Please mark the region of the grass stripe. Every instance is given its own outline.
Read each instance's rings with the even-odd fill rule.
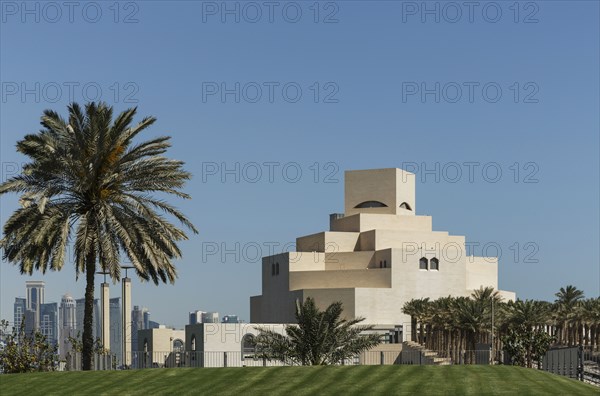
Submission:
[[[573,395],[600,395],[599,389],[574,380],[531,369],[506,366],[474,366],[346,366],[207,368],[152,369],[126,371],[70,372],[40,373],[9,375],[0,375],[0,392],[1,396],[20,395],[31,396],[36,394],[53,395],[157,395],[220,394],[269,395],[330,395],[337,394],[360,395],[370,394],[403,395]]]

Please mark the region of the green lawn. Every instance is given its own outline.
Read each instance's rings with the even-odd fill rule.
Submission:
[[[233,394],[240,395],[255,394],[268,395],[275,394],[300,395],[346,394],[453,395],[599,395],[600,389],[573,380],[532,369],[504,366],[322,366],[316,367],[228,368],[202,368],[154,369],[123,371],[66,372],[0,375],[0,395],[5,396],[12,395],[59,394],[64,395],[105,394],[109,395],[204,394]]]

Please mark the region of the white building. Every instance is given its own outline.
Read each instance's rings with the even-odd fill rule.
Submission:
[[[203,323],[193,323],[185,327],[185,347],[183,351],[165,355],[159,353],[159,360],[185,366],[206,367],[278,365],[282,363],[262,361],[253,351],[251,339],[258,334],[260,327],[266,327],[283,334],[286,323],[295,323],[295,303],[311,296],[322,310],[335,301],[342,301],[346,318],[365,317],[364,324],[372,324],[384,343],[359,357],[362,364],[393,364],[399,357],[403,340],[410,339],[410,317],[402,313],[402,306],[411,299],[428,297],[432,299],[449,296],[468,296],[477,288],[490,286],[498,290],[497,258],[466,256],[465,236],[450,235],[447,231],[433,231],[431,216],[416,216],[415,175],[399,169],[378,169],[373,170],[348,171],[345,175],[345,213],[330,215],[330,230],[298,238],[296,242],[297,251],[266,257],[262,260],[262,295],[250,298],[251,323],[206,323],[202,315],[195,313],[194,319],[202,318]],[[149,342],[140,346],[140,350],[153,351],[177,349],[173,342],[175,334],[165,332],[139,335]],[[514,292],[500,291],[505,299],[515,299]],[[163,337],[159,344],[153,340]]]
[[[200,323],[185,326],[185,339],[186,361],[188,366],[203,367],[231,367],[254,366],[278,366],[283,364],[278,361],[264,361],[257,356],[253,342],[253,338],[259,334],[259,328],[266,328],[284,335],[285,325],[281,324],[230,323]]]
[[[185,331],[181,330],[177,330],[169,328],[161,324],[158,328],[150,329],[145,329],[137,331],[137,349],[132,354],[131,362],[135,368],[166,367],[177,367],[184,364],[181,354],[184,350]]]
[[[335,301],[342,301],[346,317],[364,317],[367,324],[384,325],[405,325],[405,338],[410,318],[401,311],[402,306],[411,299],[428,297],[432,299],[449,296],[469,296],[475,288],[490,286],[498,290],[497,258],[466,256],[465,237],[432,230],[432,217],[416,215],[415,175],[399,168],[350,171],[345,172],[345,213],[330,216],[330,230],[298,238],[295,251],[262,258],[262,295],[250,298],[251,323],[293,323],[295,301],[312,297],[322,310]],[[515,299],[515,293],[500,291],[504,299]]]

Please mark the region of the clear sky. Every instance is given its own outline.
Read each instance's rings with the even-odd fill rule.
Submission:
[[[343,211],[343,170],[401,166],[417,174],[417,214],[433,215],[433,229],[466,236],[475,255],[496,255],[500,250],[499,279],[501,289],[516,291],[520,298],[552,299],[558,288],[573,283],[591,297],[600,293],[599,222],[599,61],[600,13],[598,1],[470,2],[339,1],[253,2],[156,1],[75,3],[3,1],[0,34],[0,79],[2,83],[0,130],[2,181],[14,174],[24,158],[15,153],[14,145],[24,134],[38,131],[41,112],[49,107],[64,114],[69,100],[103,99],[120,110],[139,105],[139,116],[152,115],[159,119],[145,137],[167,134],[173,137],[172,157],[183,160],[194,177],[187,187],[192,201],[174,201],[193,221],[201,233],[182,245],[184,258],[176,263],[180,276],[174,286],[133,283],[133,304],[149,307],[153,320],[178,327],[185,325],[188,311],[202,309],[249,318],[249,296],[261,293],[260,256],[280,251],[297,237],[327,229],[329,213]],[[12,321],[14,297],[25,295],[25,280],[46,280],[46,301],[59,301],[63,293],[83,296],[84,278],[77,281],[71,262],[61,272],[21,276],[17,268],[5,262],[0,264],[0,316]],[[0,198],[1,224],[18,207],[16,195]],[[120,296],[118,284],[111,288],[111,296]]]

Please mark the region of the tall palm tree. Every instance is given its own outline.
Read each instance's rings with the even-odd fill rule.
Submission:
[[[559,291],[554,295],[558,298],[555,300],[556,310],[556,318],[558,323],[560,342],[570,345],[575,344],[576,332],[576,324],[574,320],[576,315],[577,308],[580,302],[584,297],[584,292],[573,285],[569,285],[565,287],[561,287]]]
[[[476,343],[482,341],[482,334],[486,332],[490,328],[491,320],[491,308],[488,300],[485,304],[478,300],[471,298],[458,297],[455,302],[455,313],[458,328],[464,332],[465,338],[465,345],[468,349],[467,361],[474,362]]]
[[[512,325],[524,325],[530,329],[536,326],[540,326],[546,324],[548,321],[549,313],[551,308],[549,303],[544,301],[530,300],[518,300],[514,301],[509,301],[506,305],[506,323]]]
[[[588,301],[584,306],[586,313],[586,320],[588,324],[589,328],[589,335],[590,343],[592,350],[596,350],[600,348],[600,297],[587,300]]]
[[[20,174],[0,185],[0,195],[8,192],[21,193],[21,208],[14,212],[4,226],[4,237],[0,242],[4,259],[18,266],[22,274],[31,274],[35,271],[61,270],[64,264],[67,246],[73,242],[76,277],[85,272],[86,280],[83,338],[83,370],[91,369],[93,341],[92,332],[92,316],[94,293],[94,275],[97,269],[108,272],[114,282],[120,278],[120,258],[123,253],[128,257],[140,279],[174,283],[177,271],[171,261],[182,256],[176,242],[187,239],[186,234],[163,217],[159,212],[171,215],[196,234],[196,229],[184,215],[166,201],[153,197],[153,193],[164,193],[183,198],[191,198],[180,190],[191,175],[182,168],[183,162],[169,159],[163,156],[169,146],[169,137],[159,137],[134,146],[133,141],[135,137],[154,123],[156,118],[146,117],[136,125],[131,125],[136,112],[136,107],[123,112],[113,120],[113,109],[105,104],[92,102],[86,105],[84,111],[77,103],[68,106],[68,121],[52,110],[46,110],[41,118],[42,131],[27,135],[17,143],[17,150],[30,159]]]
[[[257,350],[266,358],[271,358],[294,364],[309,365],[318,365],[337,364],[362,352],[370,349],[381,343],[380,334],[360,334],[374,329],[372,325],[356,325],[365,319],[357,318],[350,320],[341,319],[342,309],[342,302],[334,302],[324,312],[318,309],[313,298],[308,297],[303,303],[296,302],[296,314],[297,325],[289,325],[285,327],[286,336],[268,329],[259,327],[260,332],[255,341]]]
[[[425,326],[424,321],[428,314],[428,310],[429,298],[421,298],[419,299],[414,299],[406,302],[402,308],[402,312],[411,316],[411,340],[419,343],[423,343],[425,338],[424,331],[425,333]]]
[[[402,312],[407,315],[409,315],[411,319],[411,323],[410,327],[411,331],[411,341],[415,342],[416,340],[417,317],[418,303],[416,299],[412,299],[404,304],[402,308]]]

